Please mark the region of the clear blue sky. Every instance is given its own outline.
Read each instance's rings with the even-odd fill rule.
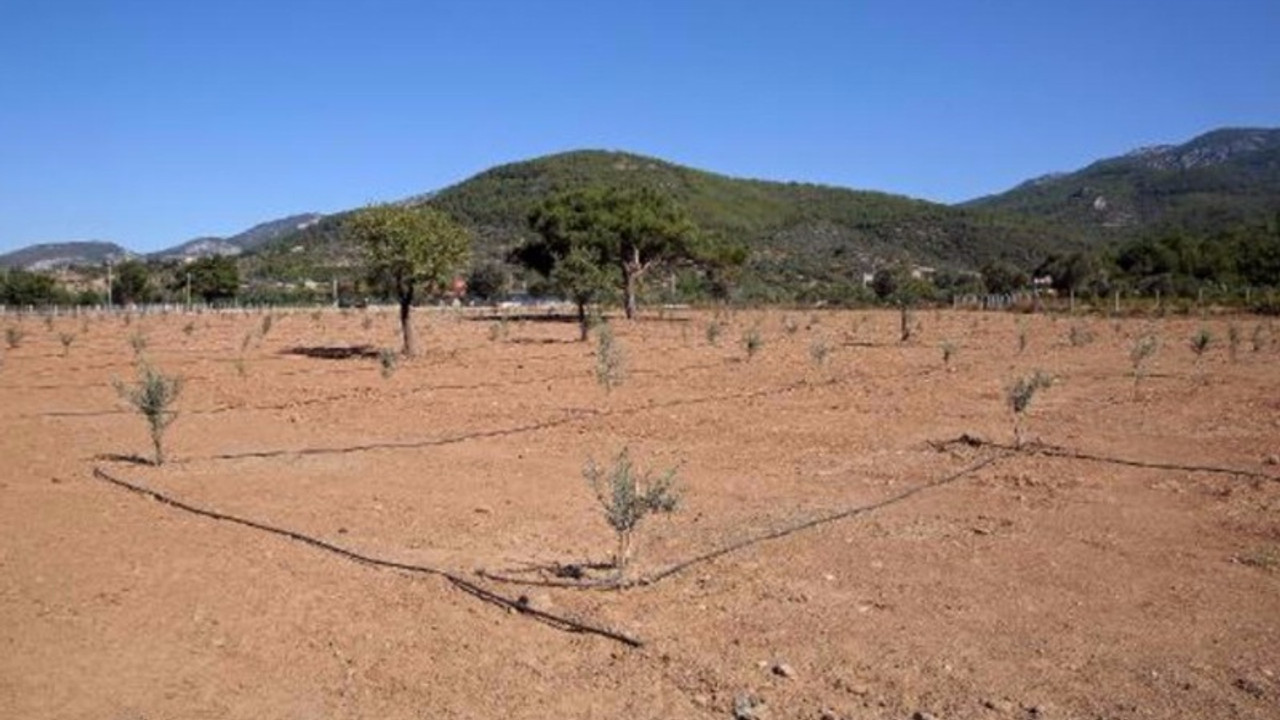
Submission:
[[[303,211],[328,212],[438,189],[496,164],[576,148],[621,148],[731,175],[818,182],[951,202],[999,191],[1044,172],[1069,169],[1146,144],[1181,141],[1218,126],[1280,126],[1280,0],[935,0],[931,1],[749,0],[213,0],[3,0],[0,4],[0,252],[34,242],[103,238],[145,252],[201,235],[228,235],[265,220]]]

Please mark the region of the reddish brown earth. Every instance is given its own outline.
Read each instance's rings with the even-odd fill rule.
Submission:
[[[506,339],[490,340],[494,324],[436,311],[417,314],[427,354],[383,379],[375,357],[328,358],[286,353],[288,349],[392,344],[393,316],[373,314],[367,329],[361,313],[283,314],[260,339],[261,315],[219,315],[78,319],[0,318],[28,334],[0,365],[0,716],[8,718],[732,718],[736,697],[753,697],[759,718],[846,718],[1280,718],[1280,330],[1253,351],[1254,317],[1207,319],[1216,340],[1198,373],[1188,341],[1200,319],[1121,320],[920,312],[920,336],[901,346],[892,312],[738,312],[714,347],[705,340],[709,313],[614,321],[629,375],[611,394],[594,381],[592,346],[575,342],[571,323],[510,322]],[[606,562],[614,540],[580,472],[588,457],[606,460],[625,446],[643,467],[678,466],[686,503],[680,512],[646,521],[632,574],[643,575],[713,550],[825,515],[921,490],[867,511],[743,547],[646,586],[619,591],[520,586],[483,578],[479,570],[537,580],[536,565]],[[438,577],[380,568],[261,530],[199,516],[96,479],[94,468],[195,505],[304,534],[377,558],[446,569],[508,598],[643,640],[639,650],[600,636],[567,632],[480,600]],[[123,408],[109,381],[133,377],[129,335],[144,332],[152,363],[187,380],[168,439],[172,462],[156,469],[125,457],[150,452],[142,419]],[[1238,474],[1137,466],[940,442],[965,434],[1008,444],[1013,430],[1002,387],[1014,377],[1039,367],[1057,380],[1029,408],[1028,437],[1045,445],[1144,463],[1240,469]],[[1146,330],[1164,341],[1134,399],[1128,348]],[[765,345],[748,361],[740,337],[756,325]],[[823,338],[832,351],[825,368],[810,361],[810,346]],[[1227,350],[1229,321],[1243,337],[1234,361]],[[1075,324],[1095,335],[1087,345],[1067,342]],[[956,344],[951,370],[943,369],[941,343]],[[1018,321],[1027,323],[1027,349],[1018,353]],[[63,358],[59,332],[77,335]]]

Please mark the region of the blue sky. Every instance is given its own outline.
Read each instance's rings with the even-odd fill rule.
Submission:
[[[629,150],[731,175],[816,182],[954,202],[1006,189],[1020,181],[1148,144],[1183,141],[1217,126],[1280,126],[1280,3],[1275,0],[931,0],[908,1],[598,0],[295,0],[143,1],[4,0],[0,5],[0,252],[34,242],[104,238],[144,252],[202,235],[230,235],[258,222],[302,211],[329,212],[438,189],[500,163],[581,147]]]

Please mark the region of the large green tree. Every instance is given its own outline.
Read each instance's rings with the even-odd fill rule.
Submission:
[[[234,258],[225,256],[215,256],[198,259],[187,265],[174,276],[174,290],[184,290],[189,286],[192,297],[198,297],[209,303],[232,299],[238,294],[240,281],[238,266]]]
[[[417,339],[411,320],[411,310],[419,290],[443,291],[469,259],[471,240],[469,233],[444,213],[428,206],[413,207],[396,204],[381,204],[367,207],[353,214],[344,224],[344,233],[363,248],[366,265],[371,281],[395,297],[399,305],[399,315],[403,340],[403,354],[410,357],[418,355]]]
[[[655,266],[693,257],[697,233],[695,227],[683,210],[664,194],[649,188],[593,187],[557,194],[539,205],[530,216],[530,227],[539,234],[542,259],[563,260],[577,247],[579,259],[592,259],[604,266],[611,265],[617,269],[623,295],[626,316],[633,319],[636,309],[636,299],[640,281]]]
[[[151,282],[151,272],[147,265],[141,260],[125,260],[114,267],[114,276],[112,284],[112,302],[121,305],[125,305],[150,302],[154,298],[154,294]]]

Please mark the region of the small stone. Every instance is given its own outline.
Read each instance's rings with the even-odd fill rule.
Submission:
[[[1233,684],[1236,688],[1255,698],[1262,698],[1265,694],[1264,688],[1258,683],[1248,678],[1242,678],[1235,679]]]
[[[912,716],[912,720],[938,720],[937,716],[929,712],[921,710],[917,710]]]
[[[475,514],[488,515],[492,513],[492,508],[482,505],[474,508],[473,511]]]
[[[738,693],[734,698],[733,713],[734,720],[768,720],[768,710],[763,700],[749,693]]]
[[[1264,460],[1264,464],[1273,466],[1280,465],[1280,455],[1275,454],[1271,454],[1266,456]]]
[[[794,678],[796,674],[794,668],[787,663],[783,662],[778,662],[771,667],[773,674],[789,679]]]
[[[1012,713],[1014,709],[1013,703],[1007,700],[999,699],[987,699],[982,702],[984,707],[1002,713]]]
[[[820,720],[843,720],[834,710],[827,708],[821,708],[819,716]]]

